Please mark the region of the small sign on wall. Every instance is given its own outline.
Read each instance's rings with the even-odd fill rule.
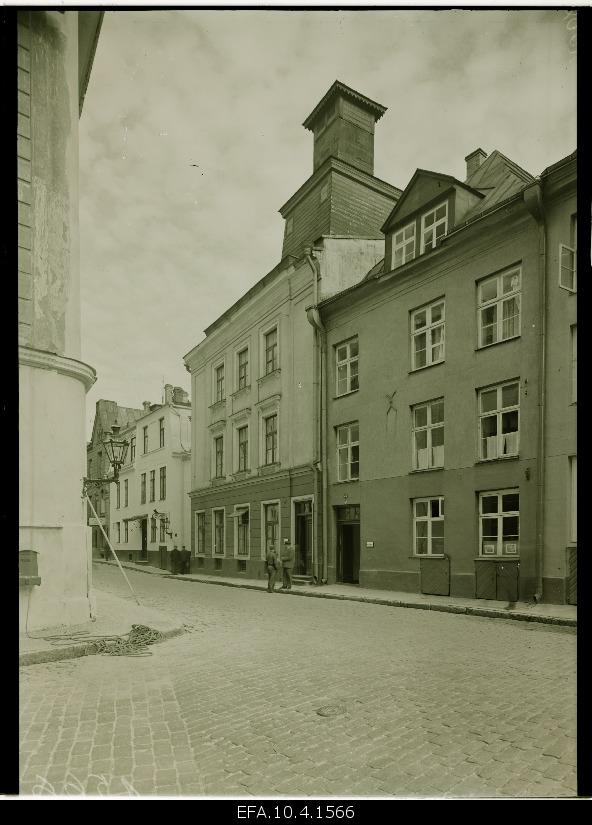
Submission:
[[[366,541],[366,548],[370,549],[374,548],[374,541]]]

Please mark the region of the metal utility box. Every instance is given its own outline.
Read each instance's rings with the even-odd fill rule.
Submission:
[[[25,586],[42,584],[38,572],[37,551],[31,550],[19,550],[19,585]]]
[[[503,559],[475,560],[476,598],[513,602],[518,601],[519,591],[519,562],[515,560]]]
[[[440,558],[420,557],[420,591],[425,594],[450,596],[450,561],[448,557]]]

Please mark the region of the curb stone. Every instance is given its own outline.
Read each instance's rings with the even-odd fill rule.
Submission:
[[[536,622],[544,624],[567,627],[577,627],[577,619],[532,614],[487,608],[474,607],[470,605],[422,603],[395,599],[391,600],[371,597],[319,592],[311,592],[304,589],[286,591],[275,591],[286,596],[299,596],[365,603],[387,606],[459,614],[498,619],[509,619],[517,621]],[[121,563],[125,568],[178,581],[193,582],[261,591],[266,591],[266,584],[257,585],[239,581],[235,582],[198,577],[194,574],[173,574],[168,571],[147,570],[137,566]],[[106,560],[93,559],[93,563],[114,566],[114,562]]]

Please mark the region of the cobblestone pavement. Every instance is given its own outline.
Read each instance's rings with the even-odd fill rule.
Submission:
[[[574,796],[576,792],[575,747],[575,633],[567,628],[320,599],[301,599],[246,590],[164,579],[139,573],[128,574],[144,603],[175,615],[194,627],[191,633],[152,647],[152,656],[132,658],[97,656],[21,668],[21,793],[71,793],[254,796]],[[95,565],[95,585],[125,597],[130,596],[118,570]]]

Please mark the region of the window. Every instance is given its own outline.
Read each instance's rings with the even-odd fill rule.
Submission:
[[[577,456],[573,456],[569,458],[570,468],[570,541],[576,543],[577,543]]]
[[[264,555],[266,557],[267,551],[272,547],[279,550],[279,502],[264,504],[264,522],[265,526],[264,535],[265,540]]]
[[[412,369],[417,369],[443,361],[445,356],[444,337],[445,313],[445,303],[443,299],[432,304],[412,312],[411,324],[412,332]]]
[[[195,517],[195,539],[196,555],[201,555],[205,554],[205,512],[196,512]]]
[[[146,503],[146,473],[142,473],[141,478],[140,503],[142,504]]]
[[[135,458],[136,448],[136,438],[132,437],[130,441],[130,462],[134,462]]]
[[[518,455],[519,445],[519,382],[513,382],[479,391],[479,405],[480,459],[486,460]]]
[[[245,389],[248,385],[248,349],[246,348],[238,353],[238,390]]]
[[[151,518],[151,543],[155,543],[157,539],[157,533],[156,520],[153,516],[153,518]]]
[[[240,472],[248,470],[249,464],[249,457],[248,453],[249,447],[248,430],[248,426],[245,426],[238,429],[237,435],[238,437],[238,471]]]
[[[159,499],[162,500],[166,499],[166,467],[161,467],[159,471],[159,475],[160,489]]]
[[[264,335],[265,349],[265,373],[266,375],[278,369],[278,331],[276,327]]]
[[[124,543],[128,543],[129,539],[129,525],[128,521],[124,521]]]
[[[437,241],[443,237],[447,231],[447,203],[445,202],[422,216],[421,221],[421,254],[436,247]]]
[[[277,463],[278,459],[278,444],[277,421],[277,413],[264,419],[265,445],[265,464],[267,465]]]
[[[160,418],[159,421],[159,446],[164,448],[165,444],[165,437],[164,418]]]
[[[166,525],[164,519],[160,519],[159,528],[159,540],[162,544],[166,542]]]
[[[520,334],[520,305],[521,271],[519,267],[481,281],[478,285],[479,346],[483,347],[515,337]]]
[[[393,269],[398,268],[415,257],[415,242],[416,224],[413,222],[393,233]]]
[[[116,509],[120,509],[121,501],[121,495],[120,484],[118,481],[116,484]]]
[[[220,364],[215,370],[215,402],[222,402],[225,398],[225,387],[224,364]]]
[[[151,502],[155,501],[155,470],[151,470],[153,471],[150,471],[150,500]]]
[[[224,548],[225,535],[224,537],[225,526],[224,522],[225,518],[225,513],[224,509],[213,510],[213,553],[216,555],[224,555]]]
[[[359,389],[358,360],[359,354],[358,337],[336,346],[336,366],[337,384],[336,395],[340,396]]]
[[[236,548],[237,556],[242,557],[249,557],[249,507],[237,507],[235,511],[237,525],[236,528]]]
[[[573,215],[571,219],[570,245],[559,244],[559,286],[571,292],[577,292],[577,216]]]
[[[413,456],[412,465],[414,470],[421,470],[444,467],[444,399],[439,399],[434,401],[415,406],[412,410],[413,422]]]
[[[355,480],[359,478],[359,424],[356,422],[337,428],[337,451],[338,473],[338,481],[344,481]]]
[[[148,450],[148,426],[144,426],[143,429],[143,453],[146,454]]]
[[[117,544],[121,543],[121,526],[120,522],[117,522],[116,524]]]
[[[128,479],[124,479],[124,507],[128,506],[129,497],[128,496]]]
[[[489,492],[480,494],[479,512],[480,526],[480,556],[519,556],[519,490],[504,490],[503,491]]]
[[[440,497],[414,500],[414,555],[442,555],[444,551],[444,499]]]
[[[571,392],[572,402],[577,402],[577,325],[574,324],[571,328]]]
[[[215,467],[215,477],[220,478],[224,477],[224,439],[222,435],[214,439]]]

